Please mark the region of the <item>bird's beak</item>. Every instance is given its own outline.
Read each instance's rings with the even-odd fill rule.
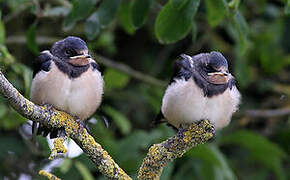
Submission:
[[[209,76],[216,75],[224,76],[228,76],[231,74],[224,71],[220,71],[222,72],[218,72],[208,73]]]
[[[222,70],[222,71],[210,73],[208,73],[209,79],[211,83],[216,84],[224,84],[228,83],[229,79],[230,80],[231,75],[232,74],[228,73],[227,72]]]
[[[70,56],[69,63],[75,66],[84,66],[88,64],[89,64],[91,57],[90,55],[86,54],[82,55],[79,55],[71,57]]]

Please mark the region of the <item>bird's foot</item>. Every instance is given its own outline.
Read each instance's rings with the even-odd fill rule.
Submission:
[[[202,120],[198,122],[198,125],[206,131],[210,133],[215,134],[215,128],[213,124],[210,124],[212,123],[208,120]]]
[[[50,139],[59,138],[65,138],[66,137],[65,128],[60,128],[56,129],[53,129],[50,133]]]
[[[53,109],[53,106],[49,104],[44,103],[44,104],[41,105],[43,106],[49,111]]]
[[[109,129],[109,123],[106,117],[104,116],[102,116],[102,118],[107,129],[108,127]]]
[[[75,119],[79,126],[78,133],[78,134],[82,134],[80,133],[85,129],[85,125],[84,121],[83,121],[79,118],[75,116]]]

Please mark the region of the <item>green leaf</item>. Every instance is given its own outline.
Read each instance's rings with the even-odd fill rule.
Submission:
[[[164,180],[168,179],[171,179],[173,173],[174,167],[174,162],[169,162],[169,164],[168,162],[166,166],[165,166],[163,171],[162,172],[160,179],[166,179]]]
[[[72,163],[72,159],[66,158],[65,157],[60,167],[60,171],[64,174],[65,174],[71,169],[73,161]]]
[[[70,30],[74,26],[76,22],[85,18],[89,15],[94,8],[95,3],[96,5],[97,0],[73,0],[72,4],[72,8],[70,12],[66,17],[64,20],[64,22],[63,27],[65,31]]]
[[[213,27],[218,25],[223,19],[227,12],[227,10],[224,2],[222,1],[224,0],[205,0],[206,10],[207,11],[206,15],[208,23]]]
[[[11,55],[6,46],[2,44],[0,44],[0,64],[7,65],[9,65],[15,62],[15,58]]]
[[[28,48],[34,55],[38,55],[39,53],[38,47],[36,41],[35,33],[36,29],[36,23],[33,23],[33,25],[32,23],[26,33],[26,40]]]
[[[91,40],[96,38],[100,31],[100,25],[99,21],[98,12],[94,12],[87,20],[85,26],[85,33],[88,39]]]
[[[6,105],[0,102],[0,118],[3,118],[7,112],[7,108]]]
[[[23,154],[24,155],[27,149],[26,150],[26,146],[23,141],[19,138],[14,136],[9,136],[7,133],[7,136],[0,137],[0,159],[3,160],[8,154],[8,152],[13,153],[15,153],[16,157],[20,158]],[[9,119],[12,120],[14,119]]]
[[[288,15],[290,14],[290,0],[285,0],[286,3],[284,8],[284,12],[287,16]]]
[[[4,24],[1,20],[1,16],[0,18],[0,44],[4,44],[5,40],[5,28]]]
[[[120,5],[121,0],[104,0],[100,5],[100,7],[98,9],[99,18],[100,22],[102,28],[104,28],[110,24],[116,16],[118,12]]]
[[[239,50],[241,54],[243,54],[245,53],[248,46],[248,42],[247,38],[249,31],[249,29],[246,21],[243,16],[240,12],[241,11],[236,11],[236,12],[233,17],[233,22],[234,26],[237,31],[238,35]]]
[[[145,22],[147,18],[152,2],[152,0],[133,0],[131,4],[131,14],[132,22],[133,26],[137,29],[141,27]]]
[[[250,67],[248,67],[246,60],[245,60],[241,54],[241,53],[238,48],[238,50],[236,50],[240,52],[237,53],[238,55],[235,60],[234,69],[234,73],[237,80],[237,81],[241,87],[246,87],[250,82],[252,75]]]
[[[175,8],[179,9],[183,7],[183,5],[185,5],[186,4],[188,0],[170,0],[171,5],[174,9]]]
[[[232,0],[228,3],[228,7],[233,10],[234,10],[238,9],[240,2],[240,0]]]
[[[24,82],[25,92],[25,96],[28,97],[29,97],[30,87],[32,79],[32,74],[33,74],[31,70],[31,69],[24,65],[20,64],[20,65],[22,69],[22,74]]]
[[[75,164],[76,167],[82,176],[84,180],[94,180],[94,178],[90,171],[89,170],[84,164],[79,161],[76,161]]]
[[[229,166],[225,157],[216,146],[209,144],[205,144],[192,149],[188,152],[187,151],[186,156],[197,158],[199,158],[207,162],[207,164],[209,164],[213,166],[219,170],[219,174],[220,174],[224,177],[221,179],[230,179],[228,180],[236,179],[236,177],[233,172]]]
[[[113,157],[116,157],[117,162],[120,162],[120,166],[125,169],[129,172],[136,172],[138,167],[141,165],[142,159],[144,155],[144,152],[147,152],[148,148],[152,145],[152,143],[156,142],[163,137],[161,132],[159,130],[155,129],[149,132],[138,130],[135,131],[129,134],[125,137],[121,139],[117,142],[118,146],[117,145],[118,148],[115,156]],[[128,151],[128,146],[130,149],[130,151]]]
[[[110,68],[109,68],[105,71],[104,76],[104,80],[106,85],[106,89],[112,89],[116,88],[120,89],[125,87],[128,83],[130,79],[130,77],[126,74],[114,69]]]
[[[133,25],[131,15],[131,10],[130,6],[131,6],[129,1],[123,0],[125,1],[122,1],[120,9],[120,21],[122,26],[127,33],[132,35],[133,34],[135,33],[135,27]]]
[[[196,41],[198,29],[197,30],[197,26],[195,22],[193,22],[192,25],[192,42],[194,43]]]
[[[124,114],[110,106],[104,106],[102,108],[105,113],[110,116],[116,125],[120,130],[122,134],[126,135],[126,134],[130,133],[131,129],[131,124],[130,122]]]
[[[173,43],[179,40],[184,38],[189,32],[191,28],[194,16],[197,11],[200,1],[198,0],[188,0],[188,1],[182,8],[178,9],[173,8],[169,2],[163,7],[157,18],[155,22],[155,32],[156,36],[160,43],[166,44]]]
[[[235,144],[240,146],[246,149],[250,152],[252,158],[259,162],[270,169],[281,179],[285,179],[285,175],[281,166],[281,160],[285,157],[285,153],[284,152],[280,147],[273,143],[268,140],[259,134],[248,131],[238,131],[223,137],[220,141],[221,144]]]

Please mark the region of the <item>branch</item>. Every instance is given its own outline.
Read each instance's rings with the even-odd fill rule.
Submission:
[[[87,132],[85,128],[80,129],[79,124],[71,116],[66,113],[52,109],[48,109],[45,107],[36,105],[22,96],[9,82],[4,76],[0,70],[0,93],[7,98],[11,106],[19,113],[23,116],[33,121],[40,122],[49,128],[64,128],[67,136],[73,139],[87,155],[95,164],[99,171],[103,174],[110,179],[131,179],[114,161],[108,154],[105,150],[102,149],[101,145],[97,143],[91,135]]]
[[[288,107],[284,108],[278,109],[259,110],[247,110],[245,111],[245,115],[252,117],[264,117],[262,118],[274,117],[281,116],[290,115],[290,108]]]
[[[149,151],[147,155],[144,159],[138,174],[138,179],[159,179],[161,175],[163,169],[169,161],[173,161],[175,159],[180,157],[188,150],[200,144],[204,143],[213,137],[215,132],[213,125],[210,124],[208,120],[203,120],[196,124],[192,124],[184,129],[179,127],[178,133],[174,136],[159,144],[156,144],[150,147]]]
[[[116,69],[129,75],[136,79],[147,83],[150,84],[161,87],[165,87],[166,85],[166,83],[153,77],[140,72],[133,69],[127,65],[123,64],[102,56],[98,54],[92,53],[93,57],[96,57],[96,61],[108,67],[110,67]]]
[[[47,177],[48,180],[61,180],[61,179],[54,175],[43,170],[40,170],[39,173],[39,175],[41,175],[45,177]]]

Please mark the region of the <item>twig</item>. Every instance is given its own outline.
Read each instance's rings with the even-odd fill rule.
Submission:
[[[92,53],[93,57],[95,57],[96,61],[105,66],[116,69],[127,74],[136,79],[144,82],[150,84],[161,87],[165,87],[166,85],[167,84],[163,81],[143,73],[135,70],[130,67],[129,66],[122,63],[118,63],[118,62],[100,55],[95,53]],[[5,43],[8,44],[22,44],[26,43],[26,38],[23,36],[9,36],[8,38],[7,36]],[[61,38],[53,37],[40,36],[36,37],[37,44],[52,44]]]
[[[15,36],[10,36],[6,37],[5,44],[25,44],[26,42],[26,37],[22,35],[13,35]],[[39,36],[36,37],[36,42],[41,45],[50,44],[48,45],[52,44],[57,41],[60,40],[59,38],[55,37]]]
[[[27,3],[20,5],[17,10],[9,14],[4,17],[3,18],[3,22],[6,23],[17,17],[23,12],[32,6],[34,4],[31,2],[27,2]]]
[[[72,6],[72,4],[67,0],[55,0],[55,2],[59,3],[61,5],[66,6],[64,7],[71,8]]]
[[[80,129],[79,124],[71,116],[66,113],[52,109],[48,109],[43,106],[38,106],[33,103],[22,96],[9,82],[4,76],[0,70],[0,93],[5,97],[6,97],[10,105],[20,114],[28,119],[38,122],[40,122],[44,125],[49,128],[64,128],[67,136],[73,139],[95,164],[98,169],[103,174],[110,179],[131,179],[114,161],[108,154],[105,150],[102,149],[101,145],[97,143],[91,135],[87,132],[85,128]]]
[[[281,116],[290,115],[290,109],[289,107],[287,108],[276,109],[262,110],[247,110],[243,113],[246,115],[252,117],[264,117],[262,118],[274,117]]]
[[[163,81],[159,80],[155,78],[140,72],[133,69],[127,65],[121,63],[117,63],[117,62],[108,58],[102,56],[98,54],[92,53],[93,57],[96,57],[96,61],[108,67],[110,67],[121,71],[133,77],[138,80],[146,82],[146,83],[161,87],[165,87],[166,85],[167,84]]]
[[[147,155],[144,159],[138,174],[138,179],[159,179],[163,169],[168,162],[180,157],[188,150],[193,147],[204,143],[213,137],[215,132],[213,125],[210,124],[208,120],[203,120],[196,124],[192,124],[184,129],[180,127],[178,133],[174,136],[159,144],[156,144],[150,147],[149,151]]]

